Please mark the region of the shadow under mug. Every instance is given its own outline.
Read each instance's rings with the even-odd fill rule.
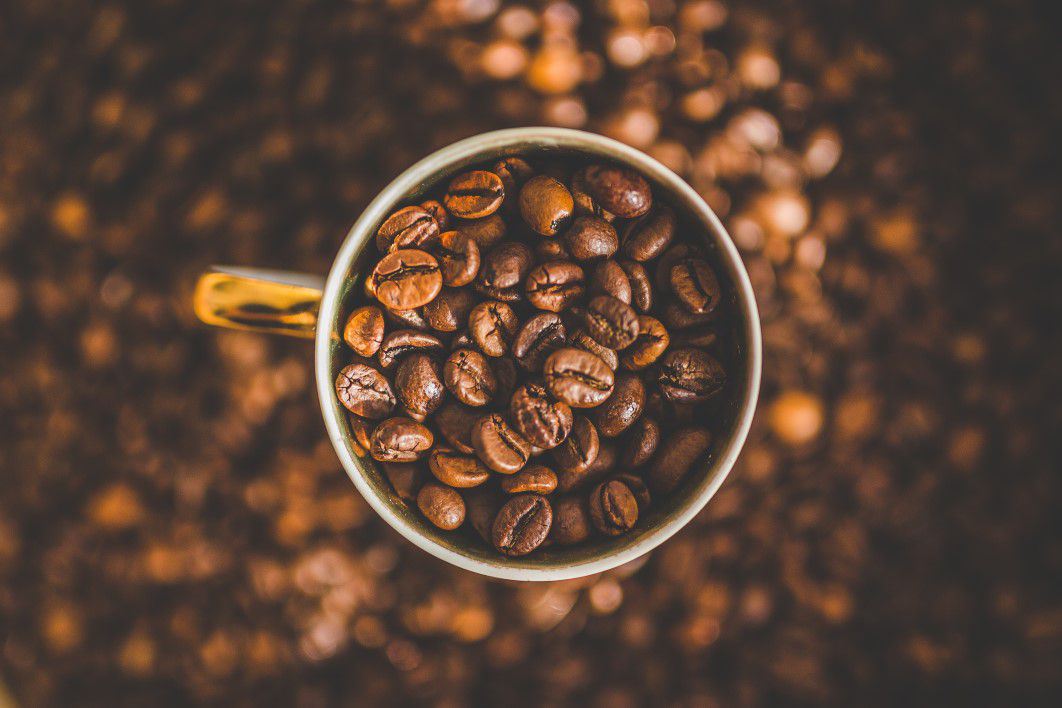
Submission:
[[[547,581],[575,578],[609,570],[644,555],[681,529],[711,499],[730,471],[747,436],[758,396],[761,367],[761,340],[759,320],[750,281],[734,245],[714,212],[688,184],[658,161],[625,144],[588,132],[554,128],[517,128],[481,134],[436,151],[399,175],[370,203],[347,234],[325,281],[311,275],[245,268],[215,267],[201,277],[195,290],[195,312],[203,322],[218,326],[314,338],[316,386],[328,435],[349,477],[374,510],[404,537],[432,555],[467,570],[502,579]],[[520,558],[508,558],[457,533],[439,530],[398,497],[374,460],[355,454],[346,411],[336,400],[333,378],[351,355],[340,338],[346,316],[361,293],[361,281],[375,257],[374,237],[379,224],[398,207],[421,201],[430,190],[464,168],[510,155],[539,155],[543,153],[565,156],[582,155],[625,164],[641,172],[681,215],[685,224],[700,226],[706,250],[723,286],[733,325],[728,333],[733,337],[728,386],[729,398],[722,408],[724,419],[709,426],[718,433],[706,462],[690,472],[677,490],[659,504],[628,534],[565,548],[552,546]]]

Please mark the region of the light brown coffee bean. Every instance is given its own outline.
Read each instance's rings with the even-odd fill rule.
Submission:
[[[648,479],[651,489],[658,494],[669,494],[677,488],[689,473],[695,463],[703,459],[710,447],[712,439],[711,433],[706,429],[699,427],[686,427],[678,430],[666,439],[651,464]]]
[[[383,462],[410,462],[420,459],[430,450],[434,441],[431,431],[423,425],[409,418],[395,417],[383,421],[374,429],[371,441],[370,452],[375,460]]]
[[[376,236],[377,249],[384,253],[396,250],[409,248],[422,249],[430,247],[437,241],[440,231],[440,226],[434,217],[422,207],[408,206],[397,211],[385,220],[378,230]]]
[[[485,301],[474,307],[469,317],[469,327],[472,337],[483,353],[493,357],[500,357],[506,354],[516,334],[519,321],[511,306],[506,303],[494,301]]]
[[[481,256],[479,247],[475,241],[466,234],[456,231],[448,231],[440,235],[438,244],[433,250],[439,263],[444,285],[452,287],[458,287],[466,285],[473,281],[478,273],[481,262]]]
[[[442,276],[436,259],[427,252],[414,249],[400,249],[387,254],[377,264],[371,276],[376,298],[386,307],[396,310],[410,310],[426,304],[436,297],[442,288]]]
[[[575,408],[590,408],[601,404],[612,392],[614,380],[613,372],[604,361],[595,355],[581,349],[571,348],[562,348],[554,352],[548,357],[544,366],[544,374],[547,386],[553,396]]]
[[[525,223],[535,232],[544,236],[553,236],[563,229],[571,217],[574,207],[572,195],[562,183],[555,179],[546,175],[537,175],[526,182],[521,190],[519,198],[520,212]]]
[[[458,400],[467,405],[476,407],[485,405],[493,399],[497,391],[498,385],[494,370],[482,353],[469,349],[458,349],[451,353],[444,366],[443,372],[445,385]]]
[[[384,315],[380,308],[372,305],[367,305],[358,308],[353,311],[347,321],[343,333],[343,338],[347,345],[358,354],[365,357],[371,357],[378,351],[383,340],[385,328]]]
[[[540,464],[530,465],[513,475],[503,477],[500,482],[501,489],[508,494],[528,493],[547,495],[554,491],[557,485],[557,475],[549,468]]]
[[[457,176],[451,181],[443,201],[449,213],[461,219],[479,219],[494,213],[501,205],[505,197],[504,185],[500,177],[492,172],[481,170],[474,170]]]
[[[356,363],[345,367],[341,370],[336,380],[335,386],[338,399],[348,411],[362,417],[372,419],[383,419],[392,412],[396,404],[396,397],[387,379],[379,371],[365,364]]]
[[[541,545],[548,535],[552,521],[552,509],[545,497],[534,494],[521,494],[513,497],[502,506],[495,519],[492,528],[492,539],[495,548],[507,556],[514,557],[526,555]]]
[[[453,489],[436,483],[428,483],[421,488],[417,495],[417,505],[421,512],[432,524],[444,530],[453,530],[461,526],[464,521],[466,512],[464,501],[460,494]]]
[[[655,318],[647,315],[638,315],[639,333],[636,339],[623,353],[622,362],[625,367],[633,371],[640,371],[652,365],[663,355],[670,343],[670,336],[667,330],[661,322]]]
[[[428,459],[429,470],[441,482],[451,487],[460,488],[468,488],[475,487],[486,482],[490,476],[490,472],[477,457],[470,455],[464,455],[454,450],[436,447],[431,452]]]
[[[531,453],[531,444],[512,428],[500,415],[491,414],[480,417],[472,427],[471,440],[476,453],[486,466],[495,471],[504,474],[512,474],[518,471],[526,464]]]

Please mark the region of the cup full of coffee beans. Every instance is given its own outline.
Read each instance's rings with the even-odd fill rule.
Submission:
[[[722,480],[745,434],[758,380],[759,344],[755,315],[739,263],[715,220],[709,223],[690,204],[706,208],[687,186],[685,192],[661,183],[662,165],[652,174],[623,158],[627,151],[561,149],[522,144],[449,167],[400,197],[372,224],[358,258],[351,261],[332,336],[332,395],[344,412],[345,447],[405,525],[448,551],[494,568],[600,567],[610,558],[630,559],[671,534],[700,508]]]

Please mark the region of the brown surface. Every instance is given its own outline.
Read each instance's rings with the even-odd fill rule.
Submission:
[[[196,702],[365,705],[387,701],[711,705],[786,703],[1045,703],[1058,688],[1062,611],[1048,581],[1060,576],[1058,453],[1059,190],[1046,176],[1058,164],[1057,38],[1028,2],[952,8],[923,3],[783,2],[728,12],[713,0],[614,0],[580,12],[567,5],[498,11],[493,0],[373,3],[20,1],[0,12],[0,672],[24,705],[186,704]],[[579,582],[519,587],[495,583],[444,566],[397,537],[354,492],[327,443],[311,388],[310,352],[305,343],[199,329],[189,309],[194,276],[213,261],[323,272],[357,212],[392,176],[436,147],[489,128],[541,122],[602,131],[650,151],[682,173],[720,211],[744,254],[761,303],[767,352],[761,410],[738,468],[705,513],[640,567]]]

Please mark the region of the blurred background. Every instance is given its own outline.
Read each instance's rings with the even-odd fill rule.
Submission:
[[[0,705],[225,705],[526,704],[733,706],[776,704],[1049,705],[1062,688],[1060,493],[1059,251],[1059,38],[1034,2],[600,0],[596,2],[217,0],[14,0],[0,8],[0,684]],[[313,389],[310,344],[198,327],[189,306],[195,276],[213,262],[324,272],[358,211],[397,173],[435,148],[488,129],[538,123],[600,131],[649,152],[685,177],[721,215],[745,259],[761,307],[766,353],[761,405],[743,457],[720,493],[688,528],[645,560],[599,577],[538,586],[498,583],[454,569],[412,547],[375,516],[350,484],[326,439]]]

